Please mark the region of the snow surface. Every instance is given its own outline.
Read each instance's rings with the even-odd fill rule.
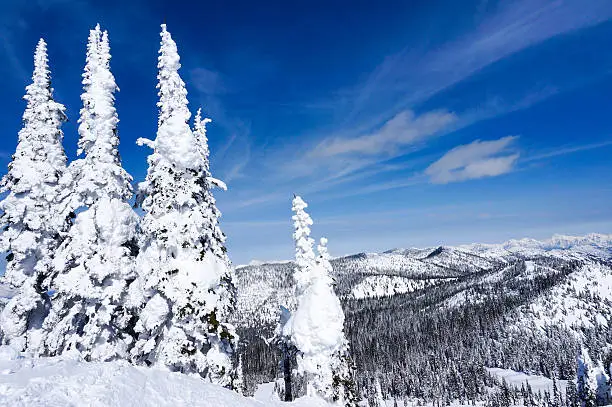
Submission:
[[[153,407],[178,406],[235,407],[291,406],[298,407],[324,407],[329,405],[321,400],[313,398],[302,398],[291,403],[283,403],[264,398],[264,393],[258,392],[259,400],[241,396],[234,392],[187,375],[150,368],[134,366],[124,361],[104,362],[87,362],[67,356],[31,359],[22,357],[8,346],[0,346],[0,406],[26,407],[83,406],[127,407],[132,406]]]
[[[612,270],[604,265],[593,262],[584,264],[577,272],[571,274],[562,284],[556,286],[548,293],[527,306],[521,308],[522,312],[529,315],[537,327],[542,328],[548,325],[563,325],[568,328],[577,327],[593,327],[593,321],[607,327],[612,319],[612,312],[606,307],[602,307],[598,303],[588,300],[589,296],[596,296],[603,301],[612,302]]]
[[[487,368],[488,373],[501,380],[504,379],[509,386],[520,389],[525,383],[529,383],[534,393],[534,394],[548,392],[552,395],[553,385],[553,380],[543,376],[537,375],[531,375],[521,372],[517,372],[509,369],[493,368]],[[557,387],[560,392],[564,393],[567,386],[567,380],[557,380]]]
[[[402,294],[409,293],[426,288],[444,281],[451,281],[455,278],[443,279],[414,279],[397,276],[376,275],[367,277],[354,287],[351,291],[352,297],[356,299],[391,296],[398,294]]]

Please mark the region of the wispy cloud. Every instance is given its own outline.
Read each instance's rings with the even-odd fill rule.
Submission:
[[[567,146],[563,146],[555,148],[551,150],[534,154],[521,159],[521,162],[526,162],[537,161],[549,158],[571,154],[579,152],[591,150],[612,145],[612,140],[608,140],[603,142],[581,145]]]
[[[420,102],[461,81],[488,66],[506,57],[559,35],[599,24],[612,18],[612,3],[606,0],[590,0],[587,8],[582,0],[551,1],[547,0],[524,0],[502,3],[495,12],[486,16],[476,29],[429,52],[419,54],[411,48],[387,57],[370,76],[366,81],[353,89],[352,96],[343,95],[344,100],[352,101],[351,114],[347,117],[346,122],[352,121],[354,117],[365,111],[377,111],[383,100],[384,109],[394,110]]]
[[[511,55],[560,35],[599,24],[612,18],[612,3],[605,0],[593,0],[586,11],[583,2],[576,0],[556,1],[532,0],[499,3],[494,11],[484,14],[476,28],[426,52],[421,53],[414,47],[389,56],[375,69],[365,81],[349,89],[339,90],[334,100],[321,104],[337,110],[336,115],[343,118],[327,131],[319,129],[305,136],[312,143],[299,149],[306,152],[300,156],[281,154],[286,162],[280,164],[286,177],[302,178],[323,173],[344,177],[392,158],[414,152],[423,146],[429,137],[444,135],[484,120],[527,108],[563,91],[563,87],[547,86],[542,89],[532,91],[516,100],[508,100],[495,96],[489,100],[482,101],[477,107],[457,112],[436,108],[415,116],[414,107],[498,61]],[[498,165],[509,165],[505,160],[499,160]]]
[[[492,141],[484,141],[476,140],[469,144],[456,147],[449,151],[425,170],[425,174],[429,176],[431,181],[435,183],[447,183],[501,175],[510,172],[513,168],[519,156],[519,153],[508,153],[508,149],[517,136],[508,136]]]
[[[403,147],[434,135],[447,128],[452,124],[457,121],[457,117],[454,113],[446,111],[433,111],[417,116],[411,110],[406,110],[399,113],[389,120],[378,130],[369,134],[350,139],[334,138],[323,140],[315,149],[311,151],[311,155],[325,157],[347,154],[376,155],[383,153],[391,154],[396,152]]]

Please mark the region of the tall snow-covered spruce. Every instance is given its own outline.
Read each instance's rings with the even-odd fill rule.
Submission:
[[[135,279],[134,266],[138,219],[128,202],[133,194],[130,182],[133,178],[122,168],[118,150],[117,116],[114,94],[118,89],[110,69],[110,50],[107,31],[102,32],[99,25],[90,32],[87,49],[86,64],[83,76],[84,92],[81,97],[83,104],[80,115],[78,152],[86,156],[69,165],[70,175],[65,178],[66,190],[72,192],[67,197],[69,209],[73,211],[80,210],[64,241],[58,250],[53,263],[53,287],[55,291],[50,312],[43,325],[44,338],[40,352],[45,355],[54,355],[75,348],[88,360],[107,360],[129,357],[128,348],[133,341],[132,332],[134,316],[125,305],[129,283]]]
[[[313,222],[306,211],[307,205],[300,196],[296,196],[293,201],[294,238],[296,246],[296,259],[297,267],[295,274],[298,303],[297,309],[285,326],[284,330],[298,350],[298,370],[305,375],[308,395],[320,397],[329,402],[342,406],[356,406],[357,399],[353,377],[353,368],[350,357],[348,343],[343,331],[344,315],[340,302],[334,291],[334,283],[331,277],[332,268],[327,248],[327,239],[322,238],[318,247],[319,257],[315,258],[313,247],[314,242],[310,235],[310,227]]]
[[[178,72],[180,65],[176,44],[163,24],[158,62],[159,116],[157,136],[155,140],[139,139],[139,143],[154,148],[148,159],[149,166],[146,180],[139,185],[140,202],[145,213],[141,223],[142,235],[141,248],[137,261],[138,280],[131,291],[133,303],[142,298],[143,307],[136,328],[138,339],[132,353],[135,360],[140,363],[163,365],[174,371],[197,374],[225,387],[233,387],[236,374],[234,366],[234,353],[237,337],[231,324],[227,322],[235,306],[235,288],[232,281],[233,273],[224,245],[225,238],[218,225],[219,214],[211,192],[213,185],[223,186],[222,182],[210,177],[205,126],[207,121],[197,116],[194,131],[189,125],[190,114],[185,86]]]
[[[26,87],[24,99],[28,102],[23,117],[23,127],[19,132],[17,149],[10,164],[8,174],[2,179],[2,191],[8,193],[0,204],[2,231],[0,250],[8,252],[6,271],[3,279],[18,291],[8,303],[0,316],[0,327],[4,341],[21,350],[37,348],[40,337],[40,328],[48,309],[49,300],[47,283],[50,273],[49,266],[55,250],[60,242],[60,233],[66,226],[66,217],[58,204],[59,182],[66,169],[66,157],[62,144],[63,134],[60,127],[66,119],[64,106],[54,100],[48,64],[46,43],[42,38],[36,47],[32,83]]]

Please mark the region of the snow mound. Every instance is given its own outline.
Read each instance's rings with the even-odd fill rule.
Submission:
[[[156,407],[171,406],[242,407],[286,406],[303,407],[324,407],[329,405],[315,398],[303,398],[291,403],[283,403],[270,400],[265,402],[241,396],[234,392],[206,382],[197,377],[150,368],[133,366],[124,361],[106,362],[85,362],[77,358],[63,357],[37,358],[33,359],[21,357],[6,346],[0,346],[0,406],[52,407],[57,406],[122,406]]]

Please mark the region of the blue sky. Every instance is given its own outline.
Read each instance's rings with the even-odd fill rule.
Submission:
[[[33,47],[41,36],[47,39],[56,98],[67,106],[70,122],[64,126],[66,149],[71,159],[75,158],[81,74],[88,30],[99,22],[110,34],[113,70],[121,91],[117,96],[123,164],[138,182],[145,179],[147,148],[135,146],[137,137],[153,138],[156,130],[156,64],[160,23],[165,21],[178,45],[193,112],[201,105],[213,120],[209,130],[214,175],[228,183],[230,190],[216,194],[232,260],[239,264],[254,259],[285,259],[293,257],[290,203],[293,193],[301,194],[310,205],[315,237],[328,236],[332,255],[401,247],[498,241],[526,236],[540,238],[556,234],[612,233],[612,183],[612,4],[609,0],[423,1],[294,2],[211,2],[153,1],[7,0],[0,5],[0,166],[5,170],[16,143],[24,103],[21,99],[30,76]]]

